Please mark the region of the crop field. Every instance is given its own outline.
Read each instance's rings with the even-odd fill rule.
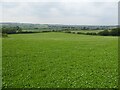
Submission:
[[[43,33],[25,34],[12,34],[7,37],[9,38],[3,38],[2,41],[2,74],[3,78],[2,85],[3,88],[117,88],[118,86],[118,37],[108,36],[92,36],[88,35],[72,34],[56,32],[51,32],[47,33]]]

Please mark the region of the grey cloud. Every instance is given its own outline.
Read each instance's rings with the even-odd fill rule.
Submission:
[[[105,2],[70,2],[36,2],[30,3],[32,2],[26,3],[16,3],[12,2],[14,3],[4,3],[4,7],[3,5],[4,10],[3,15],[4,13],[4,19],[5,21],[9,20],[13,21],[12,20],[23,22],[27,21],[29,22],[33,22],[34,24],[35,20],[37,23],[54,23],[73,24],[93,24],[112,24],[116,24],[117,20],[117,3]]]

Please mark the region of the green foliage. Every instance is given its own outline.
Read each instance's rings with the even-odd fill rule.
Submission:
[[[116,29],[112,29],[110,32],[110,35],[115,36],[120,36],[120,28],[114,28]]]
[[[7,33],[3,33],[2,36],[3,37],[8,37],[8,34]]]
[[[104,30],[80,30],[78,31],[63,31],[66,33],[78,34],[89,35],[98,35],[99,31],[100,32]]]
[[[108,30],[105,30],[100,32],[99,31],[98,35],[107,36],[111,35],[110,34]]]
[[[22,29],[21,28],[17,26],[13,27],[7,26],[3,26],[2,29],[2,33],[13,34],[22,32]]]
[[[77,34],[85,34],[82,32],[77,32]]]
[[[87,35],[98,35],[94,32],[86,32],[88,33],[84,33]]]
[[[48,30],[44,30],[46,31],[40,31],[43,32],[52,32]]]
[[[105,36],[120,36],[120,28],[117,28],[113,29],[111,31],[105,30],[101,32],[97,33],[100,35]]]
[[[13,34],[9,36],[10,38],[3,39],[2,56],[2,78],[3,76],[2,86],[5,88],[117,88],[118,86],[118,37],[111,37],[98,36],[80,35],[61,33],[56,33],[50,32],[52,33],[46,33],[24,34]]]

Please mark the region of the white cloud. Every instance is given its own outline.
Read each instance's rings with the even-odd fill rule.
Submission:
[[[117,24],[117,17],[118,19],[117,12],[117,2],[38,2],[40,3],[32,2],[3,2],[3,21],[8,21],[23,22],[40,23],[53,23],[70,24]]]

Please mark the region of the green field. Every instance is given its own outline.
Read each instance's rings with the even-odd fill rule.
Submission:
[[[88,33],[98,33],[102,31],[105,31],[103,30],[79,30],[77,31],[72,31],[70,32],[75,32]]]
[[[3,38],[2,45],[3,45],[2,52],[2,66],[3,80],[2,84],[4,88],[58,88],[117,88],[118,86],[118,39],[117,37],[109,36],[91,36],[87,35],[73,34],[54,32],[50,32],[48,33],[24,34],[17,34],[11,35],[10,34],[8,38]]]

